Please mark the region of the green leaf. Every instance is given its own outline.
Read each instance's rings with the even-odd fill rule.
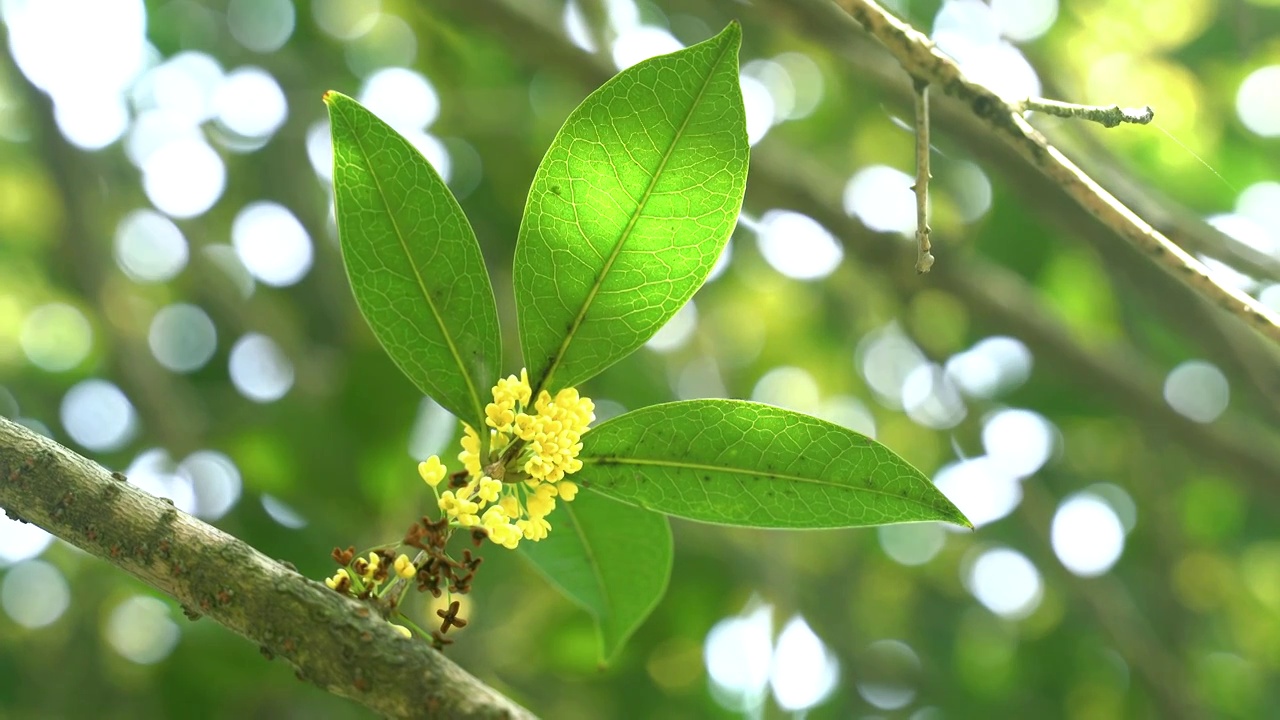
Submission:
[[[501,359],[500,335],[493,291],[474,232],[453,195],[427,160],[402,136],[354,100],[334,91],[325,94],[332,127],[336,216],[345,267],[359,308],[374,334],[393,361],[419,389],[455,415],[476,427],[483,427],[484,393],[498,377]]]
[[[531,188],[519,234],[513,269],[522,348],[534,389],[575,386],[621,359],[652,337],[702,285],[736,224],[744,193],[749,151],[736,58],[742,32],[735,22],[714,38],[675,53],[647,60],[621,72],[587,97],[566,121],[540,164]]]
[[[543,575],[567,597],[582,607],[595,618],[601,645],[601,663],[606,664],[614,658],[625,642],[650,613],[665,593],[672,566],[673,544],[668,518],[584,490],[570,503],[560,502],[548,519],[554,528],[545,539],[537,543],[523,542],[519,546]]]
[[[653,511],[704,522],[767,528],[835,528],[937,520],[973,527],[960,511],[919,471],[884,446],[856,432],[807,415],[767,405],[733,400],[693,400],[652,406],[618,416],[585,433],[580,458],[585,465],[572,479],[599,493]]]

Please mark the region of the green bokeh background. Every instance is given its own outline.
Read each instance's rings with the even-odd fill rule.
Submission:
[[[1280,368],[1275,351],[1128,253],[963,112],[936,100],[933,218],[937,272],[916,278],[910,245],[897,235],[869,233],[844,216],[839,197],[853,172],[880,163],[911,173],[913,137],[893,120],[908,116],[907,78],[875,43],[811,0],[645,2],[637,15],[689,45],[736,19],[744,23],[743,61],[802,52],[821,70],[823,98],[811,116],[775,126],[754,150],[745,211],[754,219],[777,207],[813,213],[845,244],[845,259],[831,276],[810,283],[785,277],[763,260],[753,232],[739,224],[728,269],[694,297],[700,320],[690,341],[670,353],[643,349],[587,384],[585,394],[630,408],[676,399],[676,379],[693,363],[715,363],[727,397],[750,397],[760,377],[782,365],[809,372],[824,398],[850,396],[871,409],[879,439],[931,475],[950,462],[982,454],[983,417],[1005,406],[1033,409],[1056,426],[1054,455],[1025,482],[1016,511],[971,533],[947,535],[944,549],[922,566],[906,567],[886,555],[877,530],[777,534],[674,522],[677,555],[669,593],[612,668],[598,669],[592,624],[515,555],[489,549],[451,658],[546,718],[735,717],[710,692],[702,645],[712,626],[759,601],[773,606],[775,628],[800,613],[839,660],[838,687],[811,717],[1269,717],[1280,702],[1280,541],[1275,491],[1280,485]],[[372,340],[347,289],[328,212],[329,192],[306,156],[306,130],[325,115],[320,95],[331,88],[353,95],[393,41],[377,34],[344,43],[319,28],[313,3],[295,2],[296,29],[278,52],[250,52],[231,35],[223,1],[147,2],[147,36],[161,58],[199,50],[229,69],[257,65],[276,78],[288,98],[288,120],[261,150],[232,153],[212,125],[204,127],[227,165],[227,190],[208,213],[177,221],[191,246],[190,264],[169,283],[132,283],[111,258],[115,227],[126,213],[150,204],[120,142],[91,153],[69,145],[58,132],[47,97],[31,87],[4,47],[0,70],[0,413],[40,422],[57,439],[111,468],[126,468],[143,449],[162,448],[177,460],[204,448],[226,453],[244,478],[242,499],[216,525],[316,579],[332,573],[329,549],[395,539],[428,502],[407,447],[422,399]],[[1172,235],[1234,256],[1200,218],[1230,212],[1242,188],[1280,178],[1280,138],[1255,135],[1237,119],[1236,90],[1251,71],[1280,62],[1280,8],[1273,2],[1064,0],[1051,30],[1021,48],[1054,98],[1156,107],[1156,126],[1104,129],[1037,117],[1036,124],[1102,182]],[[440,94],[441,114],[428,130],[452,151],[455,186],[492,269],[510,372],[519,369],[509,265],[525,195],[542,152],[569,111],[610,72],[607,60],[586,55],[565,40],[558,0],[362,1],[343,6],[400,17],[416,42],[410,63]],[[71,605],[52,625],[28,630],[0,612],[0,718],[369,717],[362,708],[295,680],[292,670],[207,619],[191,623],[166,599],[182,637],[165,660],[142,666],[125,659],[103,638],[110,613],[130,596],[152,592],[106,564],[57,542],[41,556],[67,577]],[[1016,336],[1030,347],[1035,365],[1027,382],[991,399],[967,398],[967,417],[952,429],[930,429],[877,399],[853,360],[859,342],[893,322],[938,363],[993,335]],[[290,207],[315,241],[314,266],[299,284],[242,294],[205,249],[229,241],[232,219],[245,204],[266,198]],[[1120,561],[1103,577],[1079,578],[1063,568],[1050,545],[1050,522],[1060,500],[1102,481],[1124,488],[1137,513]],[[138,434],[118,452],[94,453],[74,444],[58,419],[66,390],[89,377],[117,383],[138,411]],[[1016,621],[991,613],[963,583],[975,552],[1001,545],[1033,561],[1045,585],[1035,612]],[[165,371],[148,351],[148,326],[157,309],[176,301],[200,305],[217,325],[218,347],[210,363],[189,375]],[[50,372],[30,363],[20,341],[28,314],[51,301],[76,306],[92,326],[90,353],[70,371]],[[261,405],[242,396],[229,380],[228,355],[236,339],[252,331],[273,337],[295,368],[295,384],[281,400]],[[1230,407],[1205,426],[1188,423],[1162,401],[1164,375],[1189,358],[1212,361],[1230,381]],[[967,223],[960,212],[974,184],[973,162],[992,183],[991,209]],[[876,708],[858,683],[910,687],[914,697],[900,709]],[[867,649],[884,638],[908,644],[920,662],[900,669]],[[264,493],[289,504],[307,524],[286,529],[263,509]],[[940,2],[901,2],[896,7],[919,28],[930,29]],[[594,37],[611,37],[602,4],[585,4]],[[1280,281],[1275,271],[1250,287],[1256,294]],[[768,699],[763,716],[786,716]]]

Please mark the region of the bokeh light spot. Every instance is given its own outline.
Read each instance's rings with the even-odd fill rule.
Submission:
[[[292,0],[231,0],[228,4],[226,13],[228,28],[233,38],[247,49],[262,53],[270,53],[280,49],[286,43],[293,32],[296,21],[296,12]]]
[[[915,232],[915,195],[910,189],[914,182],[912,177],[897,169],[882,165],[875,165],[863,169],[854,174],[846,186],[843,195],[843,206],[847,214],[856,218],[869,229],[879,232],[894,232],[906,234]]]
[[[62,400],[60,417],[64,428],[74,441],[87,449],[98,452],[109,452],[120,449],[131,440],[136,430],[136,419],[133,406],[125,395],[116,385],[104,380],[90,379],[81,382],[71,388]]]
[[[1226,376],[1213,364],[1199,360],[1191,360],[1180,364],[1169,373],[1164,384],[1164,397],[1171,407],[1180,414],[1196,422],[1207,423],[1214,421],[1226,410],[1229,402],[1229,386]]]
[[[212,208],[225,190],[226,170],[223,159],[202,139],[183,137],[161,146],[148,156],[143,166],[143,186],[149,200],[162,212],[174,218],[190,218],[198,216]]]
[[[791,211],[770,210],[765,212],[758,225],[758,242],[761,253],[773,268],[787,277],[802,280],[814,280],[826,277],[836,270],[843,258],[843,250],[828,230],[809,216]]]
[[[224,454],[210,450],[200,450],[188,456],[177,466],[177,474],[189,482],[194,494],[194,514],[205,520],[216,521],[232,509],[240,498],[242,486],[241,475],[235,463]]]
[[[991,0],[990,5],[992,14],[1001,34],[1014,41],[1023,42],[1034,40],[1048,31],[1057,19],[1059,7],[1058,0]]]
[[[890,558],[902,565],[911,566],[923,565],[933,559],[944,546],[946,539],[946,531],[937,523],[911,523],[880,526],[877,530],[878,539],[882,549]]]
[[[11,519],[0,508],[0,567],[17,563],[37,557],[53,542],[53,536],[36,525]]]
[[[1265,137],[1280,136],[1280,90],[1280,65],[1270,65],[1256,70],[1249,74],[1241,84],[1237,92],[1236,107],[1241,122],[1251,131],[1258,135]]]
[[[188,247],[186,239],[174,223],[168,218],[151,210],[141,209],[130,212],[118,224],[114,240],[114,253],[117,264],[130,279],[141,283],[164,282],[177,275],[185,266],[188,260]]]
[[[856,681],[857,692],[869,703],[882,710],[898,710],[910,704],[916,696],[916,688],[922,668],[920,658],[910,646],[898,640],[886,639],[873,642],[863,651]]]
[[[935,474],[935,486],[944,495],[978,528],[1003,518],[1013,511],[1022,499],[1021,483],[988,457],[978,457],[946,465]]]
[[[179,627],[170,617],[170,609],[165,603],[153,597],[138,595],[124,600],[112,610],[107,620],[104,635],[108,644],[125,659],[140,665],[154,664],[166,658],[176,646],[181,634]]]
[[[1054,437],[1053,428],[1043,416],[1029,410],[1009,409],[999,411],[987,418],[983,425],[982,440],[987,456],[1006,473],[1014,477],[1025,478],[1037,472],[1047,461],[1053,449]]]
[[[758,380],[751,393],[751,400],[806,413],[814,413],[819,407],[822,399],[819,387],[813,376],[805,370],[797,367],[784,366],[771,369]]]
[[[672,352],[684,346],[693,335],[697,327],[698,317],[695,304],[691,301],[683,306],[675,315],[646,342],[645,347],[656,352]]]
[[[762,705],[768,686],[773,655],[772,638],[772,606],[762,605],[744,616],[727,618],[714,625],[705,639],[703,654],[713,696],[718,703],[730,710],[740,712],[751,712]]]
[[[971,564],[965,580],[967,587],[982,604],[994,613],[1008,619],[1017,620],[1031,615],[1039,605],[1043,596],[1043,583],[1040,573],[1033,563],[1022,554],[1014,550],[1006,548],[994,548],[982,552]]]
[[[80,310],[70,305],[62,303],[51,303],[34,308],[27,316],[23,324],[19,339],[24,352],[31,363],[49,372],[62,372],[76,368],[87,356],[92,346],[92,332],[88,321]]]
[[[261,505],[270,517],[281,526],[291,529],[300,529],[306,526],[307,522],[305,518],[293,508],[282,501],[270,495],[264,493],[261,498]]]
[[[51,624],[63,615],[70,603],[70,591],[67,581],[59,570],[48,563],[38,560],[32,560],[14,566],[5,573],[3,584],[0,588],[0,605],[15,623],[28,629],[37,629]]]
[[[252,139],[264,139],[270,136],[285,122],[288,112],[287,102],[283,90],[272,75],[258,67],[245,67],[236,69],[227,75],[214,97],[217,121],[221,127],[241,138]]]
[[[313,257],[312,241],[306,230],[290,210],[274,202],[261,201],[249,204],[237,214],[232,224],[232,242],[238,256],[248,271],[258,280],[268,285],[279,287],[292,285],[301,280],[311,268]]]
[[[423,131],[437,118],[440,110],[440,101],[437,92],[427,78],[415,71],[398,67],[392,67],[378,71],[365,80],[357,97],[358,101],[394,128],[403,133],[410,131]]]
[[[1125,542],[1125,531],[1117,514],[1104,499],[1090,493],[1081,493],[1064,500],[1055,513],[1051,528],[1051,539],[1054,552],[1065,567],[1073,574],[1084,577],[1094,577],[1105,573],[1118,561],[1123,551]]]
[[[314,20],[323,31],[338,39],[345,40],[352,40],[370,31],[376,23],[379,17],[381,6],[381,0],[313,0],[311,6]]]
[[[211,358],[216,348],[216,329],[213,322],[204,310],[194,305],[179,303],[167,306],[158,311],[152,321],[148,336],[148,340],[151,351],[160,364],[170,370],[182,373],[191,372],[204,366]]]
[[[835,657],[802,617],[798,615],[790,619],[779,634],[770,669],[770,683],[777,705],[785,711],[796,713],[818,705],[831,695],[837,685],[839,674],[839,665]]]
[[[274,402],[284,396],[292,386],[294,379],[293,365],[273,340],[265,335],[250,333],[239,339],[231,349],[229,361],[229,368],[232,381],[240,393],[251,400],[262,403]]]
[[[667,54],[683,49],[684,45],[666,29],[657,27],[636,25],[622,30],[621,28],[612,48],[612,57],[617,70],[623,70],[652,57]]]

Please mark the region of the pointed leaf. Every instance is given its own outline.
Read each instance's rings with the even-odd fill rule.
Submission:
[[[344,263],[358,305],[374,334],[396,365],[419,389],[455,415],[478,427],[483,426],[484,393],[499,375],[501,346],[494,295],[474,232],[453,195],[427,160],[402,136],[354,100],[334,91],[324,95],[332,126],[336,215]]]
[[[573,479],[599,493],[653,511],[704,522],[767,528],[833,528],[937,520],[973,527],[960,511],[919,471],[884,446],[849,429],[796,412],[762,404],[731,400],[696,400],[651,406],[613,418],[585,434],[580,458],[585,465]]]
[[[513,267],[522,349],[535,389],[577,385],[629,354],[649,339],[702,285],[736,224],[744,193],[749,151],[736,57],[742,32],[735,22],[714,38],[672,54],[647,60],[620,73],[595,91],[569,116],[544,158],[533,181],[520,230]]]
[[[673,553],[669,521],[661,515],[618,502],[589,491],[583,491],[570,503],[561,502],[548,518],[553,526],[551,533],[539,543],[522,542],[520,547],[541,573],[567,597],[585,609],[595,618],[601,644],[601,662],[606,665],[618,652],[629,637],[650,613],[665,593],[671,570]]]

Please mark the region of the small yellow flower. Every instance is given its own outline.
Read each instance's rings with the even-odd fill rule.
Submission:
[[[575,483],[568,481],[560,481],[556,486],[558,496],[566,502],[572,501],[575,497],[579,488]]]
[[[509,517],[501,505],[495,505],[488,508],[485,512],[481,520],[481,524],[485,527],[490,529],[508,523]]]
[[[418,470],[420,475],[425,482],[433,488],[437,487],[447,474],[447,469],[441,462],[438,456],[432,454],[426,461],[419,463]]]
[[[389,623],[393,629],[395,629],[398,633],[406,638],[412,638],[412,633],[407,627],[394,623]]]
[[[377,573],[380,566],[381,560],[380,556],[375,553],[371,552],[362,575],[363,579],[368,580],[372,580]]]
[[[403,579],[409,579],[414,577],[417,571],[413,563],[407,555],[401,554],[395,559],[394,568],[397,576]]]
[[[490,540],[509,549],[515,549],[522,537],[521,531],[513,524],[506,523],[494,526],[488,529]]]
[[[538,493],[528,498],[526,502],[526,508],[530,518],[542,518],[550,514],[555,508],[555,499],[545,494]]]
[[[522,508],[519,499],[513,494],[509,494],[503,496],[499,503],[509,518],[519,517],[522,513]]]
[[[440,510],[450,517],[458,515],[460,502],[452,491],[444,491],[438,501],[438,506]]]
[[[483,477],[480,481],[478,489],[476,493],[482,501],[492,503],[498,501],[502,488],[502,482],[488,477]]]
[[[546,537],[551,529],[550,524],[543,518],[540,517],[517,521],[516,525],[526,539],[537,542]]]
[[[468,474],[473,477],[480,477],[482,473],[482,462],[480,456],[480,439],[477,431],[464,423],[464,436],[462,440],[463,451],[458,456]]]
[[[347,569],[338,569],[334,576],[325,580],[325,583],[328,588],[341,591],[350,584],[351,580]]]

